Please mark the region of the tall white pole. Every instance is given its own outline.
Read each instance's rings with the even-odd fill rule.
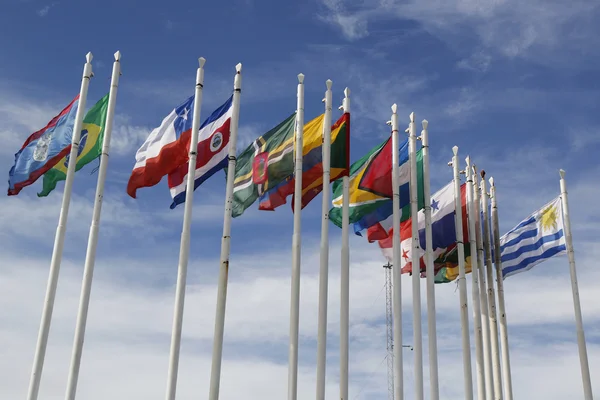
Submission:
[[[579,293],[576,271],[576,267],[572,237],[567,191],[565,177],[565,171],[560,169],[560,185],[564,224],[566,245],[569,263],[575,315],[580,362],[585,400],[592,400],[593,398],[587,352],[583,326]]]
[[[292,252],[291,304],[290,305],[290,332],[289,355],[288,384],[288,400],[297,400],[298,351],[299,321],[300,285],[301,259],[301,219],[302,197],[302,179],[304,112],[304,76],[301,72],[298,76],[296,125],[295,140],[295,183],[294,206],[294,220]]]
[[[42,315],[28,391],[27,400],[37,400],[38,396],[41,378],[55,299],[64,243],[75,169],[77,162],[69,162],[68,165],[61,208],[55,239]],[[70,160],[76,160],[79,150],[81,129],[85,110],[89,81],[93,75],[91,62],[94,56],[89,52],[86,56],[81,84],[77,110],[74,124],[70,154]]]
[[[342,177],[343,193],[342,220],[341,268],[340,277],[341,277],[340,300],[340,400],[348,400],[349,382],[349,294],[350,279],[349,278],[350,271],[349,250],[349,176]],[[350,99],[349,97],[350,91],[348,87],[344,91],[345,96],[343,102],[342,109],[344,113],[350,113]]]
[[[181,238],[177,281],[171,342],[167,383],[166,400],[175,400],[179,361],[185,294],[189,255],[192,215],[198,140],[203,92],[204,70],[205,59],[202,56],[199,60],[199,67],[197,70],[193,116],[189,153],[189,165],[186,186],[186,194],[184,210],[183,225]]]
[[[426,245],[425,255],[426,269],[427,301],[429,360],[430,384],[430,400],[439,400],[438,356],[437,345],[436,311],[435,302],[435,289],[434,284],[435,273],[433,261],[432,233],[430,180],[429,159],[428,128],[428,121],[423,119],[422,123],[423,129],[421,133],[422,151],[423,158],[424,200],[425,231]]]
[[[419,208],[418,205],[418,192],[416,152],[416,130],[415,117],[414,112],[409,115],[410,120],[408,129],[409,133],[409,144],[410,178],[410,199],[412,227],[412,247],[411,251],[412,271],[413,316],[413,339],[414,363],[415,385],[415,399],[420,400],[424,399],[423,376],[422,331],[421,314],[420,277],[420,253],[418,217]]]
[[[489,313],[489,321],[491,344],[492,366],[494,393],[494,399],[498,400],[502,399],[502,379],[500,373],[500,360],[499,353],[498,330],[496,312],[496,306],[494,288],[490,239],[490,230],[488,206],[488,195],[486,187],[485,175],[485,171],[481,170],[481,181],[480,185],[484,227],[483,228],[483,243],[485,251],[485,257],[487,281],[487,286]]]
[[[332,80],[326,80],[327,89],[325,93],[325,113],[323,123],[322,163],[323,167],[322,214],[320,257],[319,300],[318,325],[317,356],[317,383],[316,396],[317,400],[325,400],[326,357],[327,317],[329,254],[329,236],[328,238],[329,226],[330,190],[329,184],[330,180],[330,161],[332,105],[332,93],[331,88],[332,84]]]
[[[230,134],[226,191],[223,232],[221,247],[221,257],[218,288],[213,350],[209,396],[209,400],[217,400],[219,396],[224,329],[229,265],[231,225],[232,216],[233,186],[235,174],[237,147],[237,139],[239,120],[241,89],[242,75],[241,77],[242,63],[236,64],[236,72],[234,80],[234,88],[232,104],[232,112],[230,124]]]
[[[463,357],[464,384],[465,388],[465,400],[473,400],[473,392],[470,342],[469,333],[468,310],[466,287],[466,279],[464,253],[462,213],[460,174],[458,156],[458,146],[452,148],[454,154],[451,164],[452,164],[454,176],[455,200],[455,220],[459,269],[459,290],[460,304]]]
[[[121,54],[118,50],[114,55],[114,59],[109,97],[100,164],[94,206],[83,275],[83,281],[77,318],[72,356],[67,383],[66,400],[74,400],[76,393],[82,354],[87,319],[96,254],[101,213],[108,162],[111,138],[119,79],[121,72],[120,60]],[[74,157],[69,164],[75,164],[76,157]]]
[[[504,388],[504,395],[506,400],[513,400],[512,389],[512,381],[510,365],[510,359],[508,343],[508,334],[503,285],[502,270],[500,241],[499,224],[499,219],[498,215],[496,190],[493,178],[490,178],[490,193],[492,209],[491,213],[494,242],[494,261],[496,268],[496,278],[498,289],[498,303],[500,318],[500,339],[502,351],[502,372]]]
[[[399,181],[399,138],[397,104],[392,104],[392,114],[390,123],[392,128],[392,173],[393,207],[393,317],[394,341],[395,345],[393,349],[394,357],[394,392],[395,400],[403,400],[404,391],[403,384],[403,365],[402,342],[402,299],[401,276],[401,255],[400,232],[400,204]]]
[[[476,231],[477,253],[478,272],[481,313],[480,319],[482,328],[484,370],[486,394],[486,399],[493,400],[493,380],[491,358],[491,341],[489,325],[489,312],[487,292],[485,264],[484,259],[483,234],[482,229],[480,197],[480,193],[478,180],[477,169],[474,164],[472,167],[472,174],[474,190],[474,198],[476,218]]]
[[[472,272],[472,291],[474,331],[475,340],[476,360],[477,386],[478,400],[486,399],[483,351],[483,343],[481,319],[481,310],[478,273],[479,267],[477,257],[476,228],[476,215],[474,201],[473,174],[470,157],[466,157],[466,162],[467,196],[469,237],[471,266]]]

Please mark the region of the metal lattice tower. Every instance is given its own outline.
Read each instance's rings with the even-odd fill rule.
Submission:
[[[394,365],[393,342],[393,314],[392,275],[392,265],[389,263],[383,266],[385,270],[385,281],[386,303],[386,309],[387,355],[387,369],[388,373],[387,377],[388,383],[388,400],[394,400]]]

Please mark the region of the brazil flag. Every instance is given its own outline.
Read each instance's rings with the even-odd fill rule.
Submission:
[[[79,148],[76,163],[76,171],[80,170],[83,166],[98,158],[101,154],[108,103],[109,94],[105,94],[88,112],[83,120]],[[66,180],[67,171],[70,155],[68,154],[52,168],[44,174],[42,191],[38,193],[38,197],[45,197],[55,188],[58,181]]]

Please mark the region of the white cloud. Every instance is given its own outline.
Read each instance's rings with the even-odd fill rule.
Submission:
[[[171,261],[173,267],[165,271],[163,261],[139,260],[133,253],[118,261],[108,254],[98,254],[78,394],[92,400],[122,394],[133,400],[159,396],[164,390],[172,318],[176,259]],[[285,397],[287,380],[287,347],[289,323],[289,251],[283,250],[269,259],[249,259],[234,249],[230,272],[222,381],[222,398],[277,399]],[[523,274],[521,281],[506,282],[512,363],[516,397],[537,398],[538,385],[531,378],[545,371],[544,399],[562,399],[565,393],[580,393],[576,347],[566,266],[564,257],[564,279],[558,280],[539,274]],[[47,274],[48,260],[3,253],[0,271],[0,336],[4,343],[10,343],[5,356],[13,362],[1,366],[0,398],[17,398],[23,396],[27,386]],[[386,378],[383,280],[381,262],[364,260],[377,257],[377,250],[366,251],[367,245],[360,244],[352,253],[351,292],[351,398],[385,398]],[[216,292],[216,270],[209,267],[211,260],[192,260],[187,291],[178,393],[182,400],[198,396],[198,388],[206,388],[209,376]],[[65,260],[62,268],[41,391],[43,398],[58,398],[64,392],[82,271],[70,260]],[[458,294],[452,284],[437,286],[441,386],[443,399],[462,399],[462,373],[458,332],[459,327]],[[314,392],[314,364],[318,281],[316,248],[305,248],[301,289],[301,333],[299,398],[309,398]],[[332,247],[329,299],[329,346],[327,396],[337,396],[339,307],[338,246]],[[594,306],[597,273],[583,267],[580,274],[581,289],[585,326],[593,329],[600,321],[600,309]],[[403,279],[405,340],[412,342],[410,306],[410,279]],[[405,352],[406,394],[410,393],[413,379],[412,352]],[[592,371],[599,368],[600,347],[587,339]],[[540,322],[540,306],[545,309],[544,328],[536,328]],[[556,337],[554,332],[564,328],[566,337]],[[163,281],[160,285],[148,284],[156,279]],[[520,327],[525,327],[529,330],[519,334]]]
[[[137,150],[150,134],[151,128],[133,125],[129,116],[121,114],[116,114],[113,125],[113,129],[111,137],[111,153],[115,153],[119,156],[130,156],[136,152]]]
[[[457,63],[457,67],[461,69],[469,70],[473,71],[486,72],[489,68],[491,64],[492,58],[490,55],[483,51],[479,51],[474,53],[470,56],[461,60]]]
[[[38,16],[43,17],[44,17],[49,14],[50,8],[55,4],[49,4],[51,5],[47,5],[37,11]]]
[[[326,20],[340,30],[343,36],[350,40],[360,39],[368,34],[368,24],[388,20],[410,20],[418,22],[422,28],[458,49],[464,41],[453,42],[454,37],[462,32],[471,35],[475,34],[480,44],[510,58],[520,56],[532,59],[541,52],[547,56],[559,45],[573,40],[578,45],[594,36],[591,31],[595,26],[591,24],[589,16],[597,10],[597,4],[592,2],[578,1],[567,4],[557,1],[537,1],[521,2],[512,0],[492,1],[399,1],[393,0],[381,1],[369,0],[365,2],[333,0],[321,0],[326,10],[319,14],[319,18]],[[576,35],[572,29],[574,22],[579,28]]]

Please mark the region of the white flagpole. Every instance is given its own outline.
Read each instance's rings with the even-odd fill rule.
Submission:
[[[414,112],[409,115],[410,120],[408,129],[409,133],[409,151],[410,173],[410,197],[412,228],[412,248],[411,252],[412,270],[413,317],[413,339],[414,363],[415,385],[415,400],[421,400],[424,398],[423,375],[422,334],[421,309],[420,282],[420,252],[418,218],[419,207],[418,206],[418,190],[417,173],[416,150],[416,132],[415,117]]]
[[[474,190],[474,198],[476,218],[476,231],[477,253],[479,288],[481,311],[480,317],[482,328],[484,370],[486,393],[486,399],[493,400],[493,380],[491,360],[491,340],[489,326],[489,311],[486,284],[486,274],[485,269],[482,224],[480,213],[481,212],[480,199],[480,193],[476,166],[473,163],[472,170],[472,174]]]
[[[474,204],[473,174],[472,170],[470,157],[466,157],[466,164],[467,193],[468,215],[469,239],[471,259],[472,279],[473,315],[475,343],[476,359],[477,387],[478,399],[485,399],[485,382],[483,352],[483,343],[481,319],[481,310],[478,273],[479,273],[479,267],[477,258],[476,227],[476,214]]]
[[[177,281],[171,342],[167,383],[166,400],[175,400],[179,361],[185,294],[189,253],[195,178],[198,138],[199,134],[201,109],[203,93],[204,69],[205,59],[202,57],[198,59],[199,65],[196,78],[195,93],[193,116],[189,152],[189,165],[186,186],[186,195],[184,209],[183,225],[181,238]]]
[[[483,243],[485,251],[485,257],[487,281],[487,286],[489,313],[489,321],[491,344],[492,366],[494,393],[494,399],[498,400],[502,399],[502,379],[500,373],[500,359],[499,354],[498,331],[493,277],[490,238],[490,231],[488,207],[488,195],[486,187],[485,175],[485,171],[481,170],[481,181],[480,185],[484,227],[483,230]]]
[[[349,250],[349,176],[342,177],[343,193],[342,220],[341,268],[340,309],[340,400],[348,400],[349,382],[348,384],[349,372],[349,288],[350,284],[349,275],[350,271]],[[343,113],[350,113],[350,99],[349,97],[350,91],[348,87],[344,91],[344,98],[342,108]]]
[[[118,50],[114,55],[114,59],[109,97],[100,164],[94,206],[83,275],[83,281],[76,325],[74,342],[65,398],[67,400],[74,400],[78,381],[86,326],[97,247],[101,212],[104,193],[104,187],[106,178],[110,145],[115,109],[117,92],[121,70],[120,60],[121,54]],[[76,157],[70,159],[70,164],[75,164]]]
[[[494,261],[496,268],[496,276],[498,295],[498,303],[500,319],[500,337],[502,352],[502,372],[504,387],[504,395],[506,400],[513,400],[512,387],[512,381],[510,365],[510,359],[508,343],[508,334],[503,285],[501,255],[500,243],[499,222],[497,203],[496,190],[493,178],[490,178],[490,193],[492,209],[491,213],[494,242]]]
[[[568,200],[565,177],[565,171],[560,169],[560,185],[564,224],[566,245],[569,263],[575,315],[580,363],[581,367],[584,395],[585,400],[592,400],[593,398],[586,345],[583,326],[579,293],[576,271],[576,267],[572,237]]]
[[[395,345],[393,349],[394,357],[394,392],[395,400],[403,400],[404,396],[403,379],[402,329],[402,299],[401,276],[401,256],[400,233],[400,204],[399,181],[399,138],[398,123],[397,104],[392,104],[392,114],[390,123],[392,128],[392,173],[393,207],[393,330],[394,328],[393,338]]]
[[[304,76],[301,72],[298,76],[297,101],[296,128],[295,137],[295,183],[294,206],[294,220],[292,252],[291,304],[290,305],[290,332],[289,355],[288,384],[288,400],[297,400],[298,351],[300,291],[301,253],[301,219],[302,197],[302,179],[304,112]]]
[[[453,169],[455,193],[455,220],[459,270],[459,290],[461,321],[462,344],[463,350],[463,365],[465,393],[465,400],[473,400],[473,392],[471,358],[468,315],[468,308],[466,288],[465,264],[463,234],[460,174],[458,156],[458,146],[452,148],[454,155],[451,162]]]
[[[424,201],[425,230],[426,244],[425,257],[426,269],[428,332],[430,384],[430,400],[439,400],[438,356],[437,345],[437,336],[435,298],[435,289],[434,284],[435,272],[433,262],[431,207],[430,179],[429,162],[428,125],[428,120],[422,120],[423,129],[421,133],[422,151],[423,157]]]
[[[42,315],[35,352],[27,399],[32,400],[37,400],[45,356],[58,280],[64,245],[65,236],[76,162],[69,162],[68,164],[61,208],[55,239]],[[91,62],[93,58],[92,52],[87,52],[81,84],[77,111],[74,124],[70,154],[69,160],[76,160],[78,155],[81,130],[84,116],[89,82],[93,75]]]
[[[232,112],[230,124],[230,135],[228,157],[228,163],[225,206],[223,232],[221,248],[221,257],[218,288],[213,350],[209,396],[209,400],[217,400],[219,396],[224,327],[229,266],[233,193],[233,186],[235,175],[239,118],[242,75],[241,77],[242,63],[236,64],[236,72],[234,80],[234,89],[232,103]]]
[[[322,164],[323,166],[322,217],[320,259],[319,296],[318,330],[317,351],[317,383],[316,398],[319,400],[325,400],[326,356],[327,314],[329,255],[329,242],[328,238],[330,197],[330,160],[332,105],[332,93],[331,88],[332,84],[332,80],[327,80],[326,83],[327,88],[324,101],[325,105],[325,112],[323,124]]]

